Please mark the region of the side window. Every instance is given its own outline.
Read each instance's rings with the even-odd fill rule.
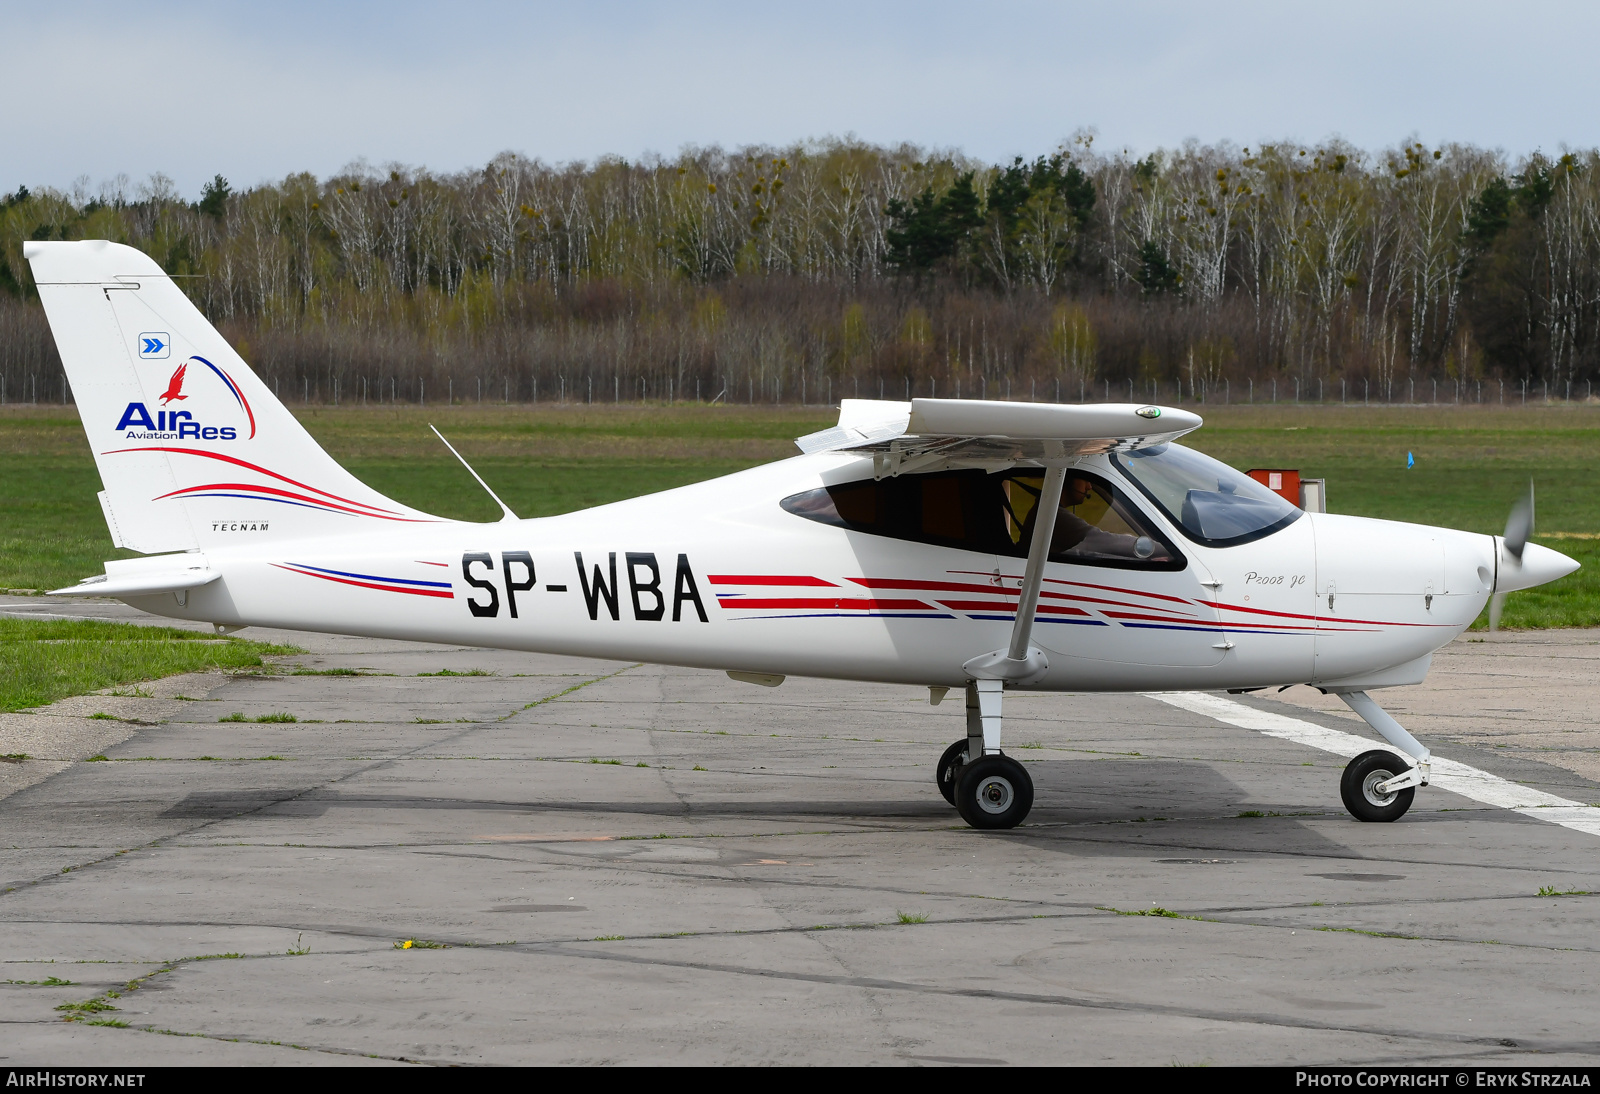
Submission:
[[[1127,496],[1101,477],[1072,469],[1067,474],[1060,506],[1055,516],[1049,559],[1053,562],[1181,571],[1186,562]],[[1000,520],[1008,547],[1003,553],[1025,557],[1032,539],[1043,482],[1042,472],[1010,472],[1003,478]]]
[[[966,513],[966,499],[963,495],[963,483],[961,479],[945,476],[916,476],[921,481],[916,484],[919,494],[918,516],[921,533],[933,540],[965,543],[968,539]]]
[[[982,470],[960,470],[845,483],[801,493],[784,499],[781,504],[786,511],[805,518],[861,532],[976,551],[993,552],[999,548],[993,519],[986,519],[993,508],[998,484]]]
[[[854,481],[808,491],[783,499],[780,506],[796,516],[854,531],[986,553],[1026,558],[1037,518],[1044,474],[1036,470],[995,473],[974,469]],[[1050,561],[1074,564],[1181,571],[1187,563],[1124,493],[1098,475],[1069,471],[1061,506],[1055,515]]]

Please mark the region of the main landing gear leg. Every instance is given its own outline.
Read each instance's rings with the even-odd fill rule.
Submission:
[[[956,805],[956,789],[964,768],[991,753],[999,754],[1003,681],[969,681],[965,688],[965,715],[967,736],[949,746],[941,756],[937,771],[937,780],[941,793],[951,805]]]
[[[1372,750],[1357,756],[1346,768],[1341,781],[1341,797],[1350,813],[1361,821],[1387,822],[1399,819],[1411,806],[1417,786],[1427,786],[1431,773],[1431,753],[1363,691],[1337,692],[1347,705],[1412,763],[1408,766],[1390,750]]]
[[[976,680],[966,685],[966,762],[971,764],[986,754],[999,754],[1002,726],[1003,680]]]
[[[1004,680],[980,680],[969,682],[966,688],[967,737],[949,746],[938,767],[940,788],[970,826],[980,829],[1010,829],[1023,822],[1031,809],[1034,791],[1031,779],[1023,765],[1000,752]]]

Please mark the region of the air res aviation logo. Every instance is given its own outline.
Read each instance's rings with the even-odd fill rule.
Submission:
[[[203,357],[191,356],[180,364],[167,381],[165,389],[157,400],[160,405],[154,412],[143,402],[129,402],[115,428],[128,440],[189,440],[230,441],[239,439],[243,430],[248,427],[247,439],[255,437],[256,425],[252,410],[237,383],[223,370]],[[191,398],[184,390],[191,364],[199,364],[209,371],[196,373],[201,385],[191,409],[167,409]],[[229,400],[217,390],[219,383],[243,417],[231,414],[232,424],[214,424],[213,413],[229,414]]]
[[[165,406],[176,400],[183,400],[187,398],[182,392],[182,387],[187,370],[187,362],[183,362],[173,374],[169,381],[166,391],[159,397],[159,401]]]

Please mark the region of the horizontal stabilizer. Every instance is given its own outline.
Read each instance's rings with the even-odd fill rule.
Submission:
[[[881,475],[933,469],[937,467],[1056,462],[1091,453],[1142,448],[1169,442],[1203,425],[1200,416],[1179,409],[1133,404],[1070,405],[974,400],[915,399],[909,402],[843,400],[838,426],[799,438],[796,444],[807,454],[837,451],[873,454]]]
[[[61,596],[125,598],[179,592],[209,584],[222,576],[220,571],[212,569],[200,554],[187,553],[105,563],[106,574],[88,578],[76,586],[51,591],[46,595]]]

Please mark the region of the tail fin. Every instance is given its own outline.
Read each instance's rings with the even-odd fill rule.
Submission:
[[[29,242],[24,245],[105,489],[99,496],[116,545],[147,553],[332,534],[385,525],[436,520],[384,497],[357,480],[328,456],[151,258],[131,247],[99,240],[75,242]]]

